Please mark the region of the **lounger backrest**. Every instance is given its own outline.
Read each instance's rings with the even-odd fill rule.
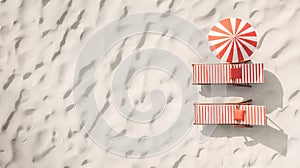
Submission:
[[[206,105],[196,104],[194,105],[195,111],[195,124],[235,124],[258,125],[266,125],[266,107],[264,106],[248,105],[240,105],[238,109],[245,110],[245,113],[244,120],[239,123],[238,121],[234,120],[234,112],[236,108],[236,105]]]
[[[252,63],[248,64],[193,64],[193,84],[222,84],[226,83],[230,84],[237,83],[264,83],[264,67],[263,63]],[[232,78],[232,71],[236,69],[241,69],[241,78]]]

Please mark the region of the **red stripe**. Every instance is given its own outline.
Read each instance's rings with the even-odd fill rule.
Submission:
[[[198,110],[197,112],[197,107],[193,107],[195,108],[195,123],[197,123],[197,116]]]
[[[241,21],[241,19],[237,18],[236,21],[236,26],[234,34],[235,33],[236,33],[240,25]]]
[[[257,107],[257,110],[258,114],[257,112],[258,118],[258,125],[262,125],[261,120],[261,112],[260,107]]]
[[[209,123],[207,124],[212,124],[212,106],[209,106],[208,114],[208,118],[209,120],[208,119]]]
[[[197,122],[199,122],[199,112],[197,113]],[[198,106],[198,109],[199,109],[199,106]],[[198,110],[199,111],[199,110]]]
[[[231,114],[232,110],[232,106],[229,106],[229,113],[228,111],[229,118],[229,122],[227,123],[232,124],[231,120],[232,122]]]
[[[209,120],[209,124],[213,123],[212,122],[212,114],[211,116],[212,110],[212,106],[209,106],[209,112],[208,110],[209,115],[208,113]]]
[[[205,114],[204,123],[207,124],[207,113],[209,109],[208,110],[208,106],[205,106]]]
[[[208,38],[209,41],[218,40],[225,38],[228,38],[228,36],[213,36],[209,35]]]
[[[198,82],[199,78],[197,78],[198,74],[197,68],[198,70],[198,65],[194,65],[193,67],[194,73],[194,78],[193,82],[196,83],[200,83]]]
[[[251,64],[251,82],[254,83],[255,83],[254,74],[254,64]]]
[[[203,124],[205,124],[205,119],[206,115],[205,117],[206,110],[206,106],[202,107],[204,108],[204,110],[202,114],[203,114]]]
[[[242,62],[244,59],[243,55],[242,57],[242,53],[240,49],[240,48],[236,42],[237,54],[238,52],[238,58],[239,62]]]
[[[213,124],[215,123],[215,107],[213,104],[211,107],[211,121],[212,119],[211,124]]]
[[[215,26],[213,26],[211,30],[221,33],[225,34],[230,35],[230,34],[222,30]]]
[[[260,68],[259,64],[256,64],[256,70],[257,68],[256,73],[256,79],[257,83],[261,83],[260,78]]]
[[[205,83],[208,83],[209,82],[209,78],[208,67],[207,69],[208,65],[205,65],[205,73],[206,71],[205,79]]]
[[[230,52],[227,59],[227,62],[232,62],[233,56],[233,54],[235,42],[233,39],[232,42],[229,44],[232,44],[230,50]]]
[[[219,68],[219,83],[222,83],[222,75],[223,77],[222,72],[222,65],[220,65]]]
[[[217,58],[220,59],[224,56],[225,53],[229,46],[231,46],[232,42],[232,39],[231,42],[230,42],[218,53]]]
[[[204,106],[201,106],[202,110],[202,123],[204,123],[204,118],[205,120],[204,115],[204,110],[205,112]]]
[[[203,65],[199,66],[199,70],[200,70],[200,72],[198,72],[198,80],[199,80],[199,83],[203,83],[204,80],[203,80],[204,76],[202,75],[202,71],[203,71]],[[201,72],[201,73],[200,73]]]
[[[212,71],[212,83],[215,83],[215,76],[216,78],[215,71],[215,65],[211,65],[212,69],[211,67]]]
[[[248,55],[250,57],[253,52],[251,49],[250,49],[243,43],[239,40],[238,40],[240,45],[241,45]]]
[[[260,83],[263,83],[262,76],[263,72],[264,73],[262,68],[262,64],[259,65],[260,72],[259,76],[260,74],[259,78],[260,76]]]
[[[230,65],[227,65],[226,68],[226,83],[229,83],[230,76],[229,71]]]
[[[246,23],[242,29],[236,34],[238,34],[242,33],[242,32],[251,27],[252,26],[248,23]]]
[[[262,64],[262,84],[264,81],[264,64]]]
[[[231,22],[229,18],[227,18],[220,21],[220,23],[232,34],[233,34]]]
[[[196,118],[197,109],[197,106],[195,104],[194,107],[194,112]],[[196,120],[195,119],[195,124],[197,124]]]
[[[239,34],[239,36],[256,36],[256,32],[254,31],[251,32],[243,34]]]
[[[260,68],[259,64],[257,64],[255,65],[256,69],[256,82],[259,83],[260,83]]]
[[[226,40],[225,40],[221,42],[211,46],[209,46],[211,51],[214,51],[215,50],[230,40],[228,39]]]
[[[202,83],[202,80],[203,76],[201,75],[202,69],[202,65],[201,65],[199,66],[198,67],[198,83]]]
[[[266,125],[266,107],[263,107],[263,111],[264,119],[264,125]]]
[[[224,123],[227,124],[228,124],[229,119],[227,118],[229,117],[228,114],[228,106],[226,104],[225,109],[225,114],[224,112],[225,116],[225,120]]]
[[[255,125],[259,124],[258,123],[257,110],[257,108],[256,107],[252,108],[254,109],[254,116],[255,114],[254,121]]]
[[[244,38],[240,38],[238,39],[246,42],[255,47],[257,46],[257,42],[252,40],[249,40]]]
[[[201,116],[200,106],[198,106],[197,120],[197,123],[200,123],[200,120],[199,119]]]
[[[213,66],[213,83],[216,83],[216,75],[217,77],[216,72],[216,65],[215,64],[211,66]]]
[[[247,124],[250,124],[250,116],[249,107],[247,105],[247,111],[246,109],[247,117]]]
[[[252,79],[253,77],[252,83],[255,83],[255,64],[251,64],[252,74],[251,72],[252,75]]]
[[[215,122],[219,124],[219,113],[218,106],[215,106],[216,113],[216,117]]]

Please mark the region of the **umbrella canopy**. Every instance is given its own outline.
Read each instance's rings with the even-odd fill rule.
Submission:
[[[249,60],[249,58],[253,53],[257,45],[257,36],[255,31],[253,27],[247,22],[241,19],[237,18],[225,18],[214,25],[211,29],[209,33],[208,38],[209,46],[213,54],[219,59],[223,61],[232,63],[233,62],[241,62],[245,60]]]

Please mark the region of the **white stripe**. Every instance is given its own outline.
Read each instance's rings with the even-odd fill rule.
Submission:
[[[211,75],[212,79],[212,83],[215,83],[214,76],[215,78],[215,66],[214,65],[210,65],[212,70],[212,77]]]
[[[212,106],[212,113],[213,115],[211,120],[213,125],[215,122],[216,124],[216,115],[215,106]]]
[[[220,75],[221,79],[221,83],[225,83],[224,80],[224,75],[225,77],[224,70],[224,64],[221,64],[221,74]]]
[[[242,32],[238,34],[241,35],[252,32],[254,31],[255,33],[255,31],[253,27],[250,27],[248,28]]]
[[[197,72],[198,68],[198,65],[194,65],[193,68],[193,74],[194,80],[193,78],[193,83],[199,83],[198,80],[198,70]]]
[[[224,43],[224,44],[217,48],[213,51],[212,51],[215,56],[217,56],[226,46],[226,45],[230,43],[231,41],[230,40]],[[226,53],[224,53],[223,58],[225,54]],[[227,51],[229,48],[228,46],[228,48]]]
[[[236,18],[230,18],[231,25],[233,33],[235,33],[236,27]]]
[[[230,40],[230,43],[222,58],[221,57],[221,61],[226,62],[227,62],[227,58],[228,58],[230,52],[230,48],[231,48],[233,44],[233,40]]]
[[[236,32],[238,32],[243,28],[246,23],[244,20],[241,20],[240,25],[239,24],[238,28]]]
[[[210,108],[209,113],[210,114],[209,117],[210,121],[209,122],[211,125],[213,122],[214,114],[212,108],[214,106],[210,105],[209,108]]]
[[[254,68],[253,73],[253,79],[254,77],[253,83],[257,83],[257,73],[256,75],[257,68],[256,64],[253,64]]]
[[[261,69],[260,73],[261,71],[260,78],[261,84],[263,81],[263,72],[264,74],[263,64],[260,64],[260,69]]]
[[[246,60],[249,58],[249,57],[247,53],[244,49],[240,43],[239,41],[238,43],[238,47],[240,48],[242,55],[245,61]]]
[[[253,51],[257,48],[255,47],[250,44],[246,42],[242,41],[242,43],[246,46],[253,52],[255,52]]]
[[[210,81],[209,83],[213,83],[213,66],[209,65],[208,65],[209,69],[209,73]]]
[[[245,64],[241,65],[242,73],[241,83],[245,83],[245,66],[244,65]]]
[[[199,119],[201,115],[199,114],[201,114],[200,111],[200,106],[197,107],[198,111],[196,114],[197,115],[197,119],[196,123],[199,123]]]
[[[259,119],[259,125],[262,125],[262,117],[261,108],[259,107],[257,107],[258,111],[257,109],[258,113]]]
[[[251,81],[250,74],[251,74],[250,71],[251,73],[250,68],[250,64],[247,64],[248,68],[247,66],[248,71],[247,76],[248,83],[251,83]]]
[[[197,68],[200,68],[198,69],[202,71],[199,72],[198,70],[198,76],[199,74],[198,78],[198,81],[201,83],[205,82],[203,80],[204,75],[203,77],[203,65],[202,65]],[[200,74],[200,72],[201,72],[201,73]]]
[[[242,36],[238,38],[243,42],[245,42],[243,39],[249,40],[257,42],[257,37],[255,36]],[[242,38],[242,39],[241,40],[241,38]]]
[[[232,105],[231,118],[233,124],[234,122],[234,111],[235,107]]]
[[[209,123],[209,118],[208,114],[209,110],[209,107],[207,105],[207,109],[205,115],[205,123]]]
[[[251,106],[252,119],[252,125],[255,125],[254,118],[255,120],[255,115],[253,111],[253,107],[251,105],[250,108]]]
[[[235,44],[233,45],[234,49],[233,50],[233,57],[232,62],[239,62],[238,59],[237,48],[236,44],[237,46],[236,42],[232,44]]]
[[[193,67],[193,83],[197,83],[194,81],[197,81],[196,72],[197,72],[196,69],[197,66],[195,64]]]
[[[258,112],[257,109],[255,113],[256,117],[256,121],[255,119],[256,122],[256,126],[258,123]]]
[[[208,35],[211,36],[223,36],[230,37],[230,35],[219,32],[212,30],[210,30]]]
[[[222,115],[220,111],[221,111],[221,106],[217,106],[218,112],[218,123],[221,123],[221,115]]]
[[[263,115],[264,113],[263,121],[264,119],[264,125],[266,125],[267,124],[266,115],[265,115],[267,110],[265,109],[268,107],[264,106],[264,108],[263,106],[264,111]]]
[[[220,65],[215,65],[215,72],[216,76],[215,77],[215,81],[216,83],[220,83],[220,80],[221,76],[219,75],[219,71]]]
[[[195,67],[195,83],[199,83],[198,75],[199,71],[198,70],[199,66],[198,65],[193,67]]]
[[[248,124],[251,125],[251,115],[250,106],[247,106],[247,116],[249,117],[249,121]]]
[[[201,83],[200,78],[201,80],[201,77],[199,73],[199,69],[201,68],[201,65],[198,65],[196,71],[197,74],[196,75],[197,81],[196,79],[197,83]]]
[[[219,22],[214,25],[215,26],[220,29],[228,33],[229,34],[231,34],[229,30],[228,30]]]
[[[209,40],[208,42],[209,46],[212,46],[225,41],[226,40],[230,39],[228,38],[221,38],[223,39],[213,40]]]

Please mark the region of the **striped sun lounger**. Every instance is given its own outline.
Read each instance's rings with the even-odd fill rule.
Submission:
[[[264,64],[262,63],[240,63],[238,64],[193,64],[193,84],[201,85],[210,84],[242,84],[259,83],[263,83],[264,81]]]
[[[234,104],[229,105],[213,104],[194,104],[195,114],[195,123],[196,125],[217,124],[227,124],[246,125],[250,126],[257,125],[262,125],[262,126],[266,125],[266,107],[264,106],[248,105],[239,105],[239,110],[243,110],[244,114],[243,119],[241,120],[236,120],[236,116],[235,110],[237,109],[237,105],[232,105]]]

